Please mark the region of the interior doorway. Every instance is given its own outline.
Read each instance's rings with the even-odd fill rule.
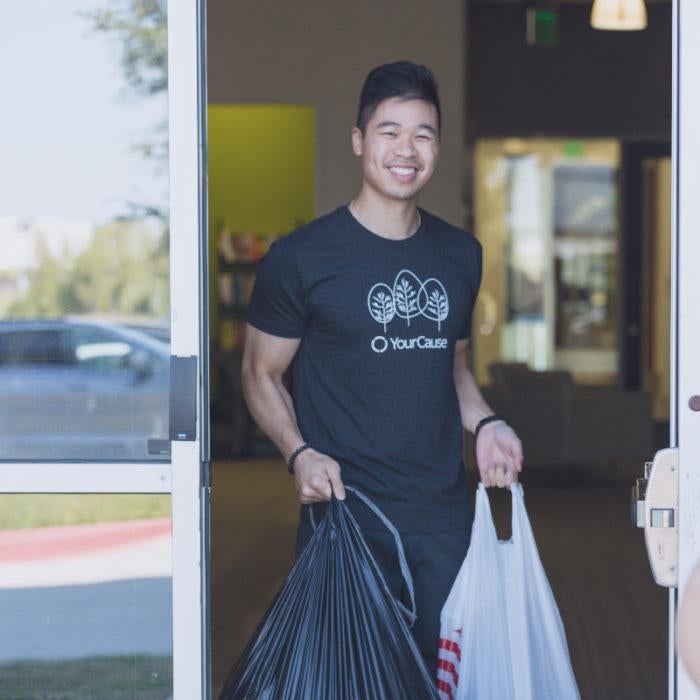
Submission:
[[[493,403],[530,435],[524,481],[535,533],[570,635],[574,665],[585,698],[661,697],[666,686],[666,593],[652,582],[641,537],[628,521],[629,484],[653,453],[657,402],[650,378],[626,386],[628,353],[620,341],[627,322],[625,303],[650,319],[654,311],[641,311],[642,294],[654,295],[642,277],[642,259],[635,261],[636,291],[628,294],[619,271],[630,267],[625,252],[624,145],[644,129],[666,139],[671,126],[664,109],[637,109],[649,96],[670,75],[670,4],[650,5],[650,32],[633,38],[592,33],[585,5],[567,2],[560,12],[562,45],[558,51],[526,46],[524,3],[446,2],[439,17],[428,2],[405,6],[391,16],[365,1],[351,7],[333,2],[314,12],[294,12],[266,0],[234,17],[224,1],[210,1],[210,104],[305,104],[315,108],[314,217],[352,198],[359,174],[350,154],[348,133],[353,122],[357,92],[368,69],[400,55],[407,40],[425,48],[414,57],[432,67],[441,78],[447,143],[437,181],[422,204],[460,226],[471,225],[484,244],[490,282],[483,289],[474,323],[473,369]],[[298,506],[293,486],[279,456],[264,453],[264,441],[256,435],[256,459],[222,453],[214,463],[213,521],[213,688],[222,683],[291,566]],[[557,177],[536,182],[543,196],[558,191],[571,204],[568,218],[540,251],[545,291],[538,296],[525,275],[530,231],[524,231],[521,247],[508,250],[489,227],[477,226],[476,193],[489,185],[475,167],[476,142],[509,141],[509,176],[521,186],[536,171],[522,144],[536,141],[545,164]],[[503,374],[494,382],[491,364],[531,363],[516,392]],[[503,347],[489,344],[496,336],[491,322],[509,303],[512,314]],[[650,62],[664,69],[641,77],[634,67]],[[631,242],[639,248],[642,213],[641,191],[636,199],[640,223]],[[663,358],[658,348],[653,358],[640,360],[661,371]],[[633,107],[626,103],[620,86],[628,79]],[[582,216],[601,202],[604,217]],[[634,339],[653,344],[642,325]],[[470,436],[465,437],[465,462],[472,460]],[[617,61],[621,74],[612,81],[609,66]],[[622,455],[611,452],[623,443],[631,450]],[[552,255],[556,243],[560,250],[558,268]],[[535,310],[546,320],[535,329]],[[664,54],[651,62],[649,50]],[[664,319],[654,317],[656,334]],[[502,516],[506,502],[495,499]],[[313,41],[298,41],[311,32]],[[222,255],[212,244],[211,256]],[[655,217],[665,217],[660,204]],[[403,45],[391,44],[400,35]]]

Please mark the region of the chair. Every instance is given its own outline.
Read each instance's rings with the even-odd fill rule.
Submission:
[[[612,387],[593,387],[577,385],[567,370],[532,371],[525,363],[494,363],[489,368],[492,384],[483,388],[482,393],[488,404],[497,412],[505,415],[523,443],[525,463],[530,466],[581,466],[593,464],[604,465],[620,461],[636,460],[643,462],[653,457],[654,434],[650,394],[639,391],[627,391]]]

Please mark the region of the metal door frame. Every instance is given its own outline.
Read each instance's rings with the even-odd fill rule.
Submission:
[[[698,700],[700,694],[675,655],[675,617],[678,598],[683,594],[689,574],[700,557],[700,540],[697,536],[700,526],[700,416],[689,408],[688,400],[692,394],[700,393],[700,276],[700,199],[697,194],[700,187],[700,90],[693,76],[695,67],[700,63],[700,43],[696,40],[700,29],[700,4],[695,0],[673,0],[673,178],[672,185],[673,207],[671,341],[671,391],[670,446],[679,448],[679,538],[679,589],[671,589],[669,599],[669,698],[680,700]]]

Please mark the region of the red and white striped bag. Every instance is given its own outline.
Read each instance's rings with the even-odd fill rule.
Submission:
[[[511,489],[513,509],[512,539],[498,542],[485,487],[480,483],[477,492],[475,514],[469,550],[442,610],[438,662],[437,686],[441,700],[580,700],[569,657],[563,625],[550,587],[539,557],[525,508],[522,486],[516,483]]]
[[[437,681],[438,691],[441,699],[454,700],[457,696],[461,655],[461,629],[455,628],[452,624],[444,625],[441,615],[441,628],[439,644]]]

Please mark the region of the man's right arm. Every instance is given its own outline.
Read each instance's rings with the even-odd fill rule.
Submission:
[[[242,366],[242,380],[245,399],[252,416],[263,431],[273,442],[287,461],[294,450],[305,442],[299,430],[292,399],[283,382],[284,374],[294,358],[300,343],[299,338],[283,338],[266,333],[248,324]],[[336,496],[341,500],[346,498],[340,475],[340,468],[336,461],[312,448],[300,452],[295,461],[295,479],[300,502],[307,503],[330,500],[331,494],[331,485]]]

